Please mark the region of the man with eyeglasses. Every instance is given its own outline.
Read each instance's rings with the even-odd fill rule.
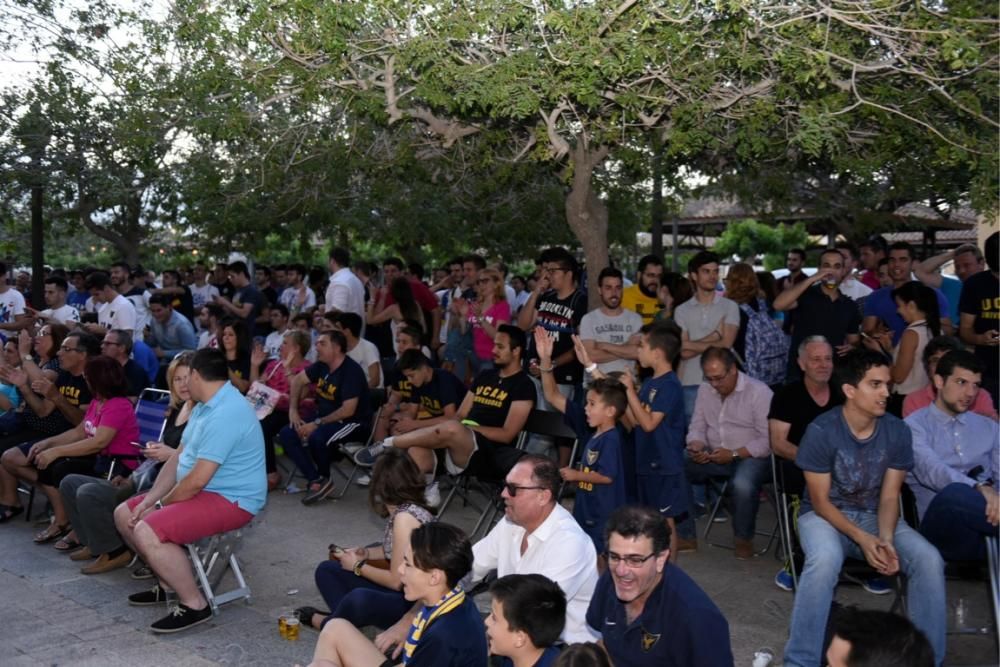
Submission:
[[[506,475],[502,494],[505,506],[505,516],[485,537],[473,546],[474,562],[469,584],[479,581],[495,569],[499,578],[512,574],[540,574],[557,583],[563,591],[567,599],[566,620],[561,637],[566,643],[591,642],[598,640],[598,632],[589,627],[585,617],[598,579],[594,544],[567,510],[556,501],[562,481],[558,467],[551,459],[535,455],[525,455]],[[375,638],[376,646],[383,651],[405,639],[415,612],[412,610],[393,626]]]
[[[689,487],[717,478],[731,479],[733,525],[735,541],[734,555],[741,560],[750,560],[753,556],[753,540],[761,486],[771,478],[769,431],[767,417],[773,393],[767,385],[739,371],[733,351],[720,347],[710,347],[702,354],[701,363],[705,382],[699,387],[694,412],[686,439],[685,472]],[[695,518],[690,515],[677,525],[679,551],[692,551],[697,549]],[[693,492],[689,497],[689,508],[694,506]]]
[[[598,582],[586,615],[587,625],[602,637],[600,641],[614,664],[635,667],[674,665],[733,665],[728,622],[706,593],[684,572],[669,562],[670,529],[655,509],[637,506],[626,506],[614,511],[606,527],[608,568]]]
[[[549,411],[555,410],[544,398],[539,377],[542,372],[552,372],[558,385],[560,393],[572,400],[576,388],[582,384],[583,369],[576,357],[572,336],[579,333],[580,324],[587,311],[587,298],[577,285],[576,279],[577,263],[573,255],[562,247],[552,247],[543,251],[541,258],[543,267],[541,277],[531,295],[518,315],[517,325],[525,331],[531,331],[536,325],[545,328],[553,342],[552,366],[546,369],[537,365],[537,354],[534,350],[533,337],[529,341],[531,347],[527,358],[536,361],[528,368],[535,384],[538,397],[538,408]],[[535,436],[529,444],[530,451],[542,451],[549,447],[548,439]],[[568,465],[571,451],[569,446],[560,446],[559,451],[560,466]]]
[[[147,373],[137,362],[130,358],[133,346],[133,340],[130,332],[120,329],[114,329],[106,333],[101,343],[101,353],[105,356],[116,360],[122,365],[128,383],[127,396],[134,404],[143,390],[148,387],[150,383]]]

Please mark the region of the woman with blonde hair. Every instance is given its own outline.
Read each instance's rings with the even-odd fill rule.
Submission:
[[[478,297],[476,301],[464,301],[458,306],[462,315],[461,330],[463,334],[471,327],[473,336],[473,347],[474,353],[472,360],[475,366],[474,374],[493,368],[493,340],[497,333],[499,326],[511,322],[511,308],[506,299],[505,288],[501,274],[496,269],[488,268],[479,272],[476,287]]]

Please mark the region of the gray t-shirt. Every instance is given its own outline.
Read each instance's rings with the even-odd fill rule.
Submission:
[[[702,304],[694,297],[679,305],[674,313],[673,319],[687,335],[688,340],[695,341],[705,337],[718,328],[721,319],[725,324],[740,327],[740,313],[738,305],[733,301],[717,293],[710,304]],[[699,385],[704,380],[700,360],[700,355],[681,361],[678,376],[683,386]]]
[[[903,421],[889,414],[878,418],[874,433],[866,440],[858,440],[851,431],[843,416],[843,407],[836,407],[819,416],[808,426],[797,453],[795,464],[804,471],[831,474],[829,501],[840,510],[877,513],[883,478],[888,467],[906,472],[913,468],[914,462],[911,431]],[[807,489],[802,501],[801,514],[814,510]]]
[[[589,312],[582,318],[579,329],[580,339],[616,344],[626,344],[630,337],[639,332],[643,324],[642,316],[628,309],[623,309],[619,315],[613,316],[607,315],[599,308]],[[599,369],[604,374],[619,371],[631,371],[634,366],[634,361],[625,359],[617,359],[612,361],[597,364]]]

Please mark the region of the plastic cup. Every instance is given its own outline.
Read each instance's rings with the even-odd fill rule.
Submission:
[[[297,641],[299,638],[300,623],[297,617],[292,616],[287,618],[285,623],[286,627],[286,631],[285,638],[290,641]]]

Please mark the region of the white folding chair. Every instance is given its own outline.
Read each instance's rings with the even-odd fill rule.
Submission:
[[[217,534],[187,545],[188,553],[200,587],[212,609],[213,615],[218,615],[220,605],[241,599],[245,600],[247,604],[251,604],[251,589],[244,576],[237,556],[237,552],[244,537],[258,522],[262,521],[264,510],[261,510],[250,523],[238,529],[224,533]],[[221,592],[220,587],[223,578],[227,572],[231,572],[235,580],[235,587]]]

